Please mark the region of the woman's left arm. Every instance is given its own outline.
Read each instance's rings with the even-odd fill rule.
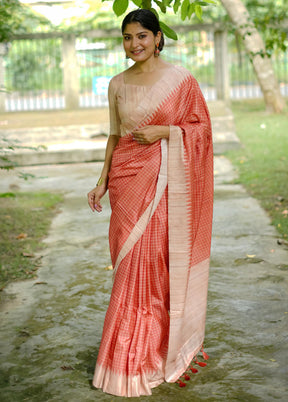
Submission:
[[[136,129],[132,132],[132,134],[135,140],[140,144],[151,144],[163,138],[168,139],[169,139],[170,127],[170,126],[151,125],[147,125],[142,128]]]

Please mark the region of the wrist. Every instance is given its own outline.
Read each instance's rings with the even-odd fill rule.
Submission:
[[[107,179],[103,178],[105,177],[100,176],[96,184],[96,187],[103,185],[104,184],[107,188]]]
[[[170,129],[170,127],[168,126],[159,126],[160,130],[159,129],[161,138],[168,139],[169,139]]]

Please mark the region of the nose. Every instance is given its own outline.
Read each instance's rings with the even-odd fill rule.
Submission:
[[[136,48],[138,44],[138,38],[137,37],[133,37],[131,41],[131,46],[132,48]]]

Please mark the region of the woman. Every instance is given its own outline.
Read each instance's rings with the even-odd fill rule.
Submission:
[[[151,394],[151,389],[164,381],[176,382],[199,351],[203,349],[210,249],[213,194],[213,158],[211,128],[208,110],[196,80],[186,69],[168,64],[158,57],[164,43],[158,20],[153,13],[147,10],[139,9],[128,14],[122,22],[123,43],[126,55],[134,61],[134,65],[111,80],[108,93],[109,99],[111,132],[108,140],[104,165],[98,184],[88,195],[88,201],[92,211],[102,212],[101,199],[108,187],[112,211],[109,232],[109,238],[114,277],[114,282],[110,301],[105,320],[102,339],[92,385],[110,394],[129,397]]]

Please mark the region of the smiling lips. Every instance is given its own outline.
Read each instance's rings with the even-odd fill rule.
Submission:
[[[136,55],[140,54],[143,50],[142,48],[141,50],[137,50],[131,51],[132,54]]]

